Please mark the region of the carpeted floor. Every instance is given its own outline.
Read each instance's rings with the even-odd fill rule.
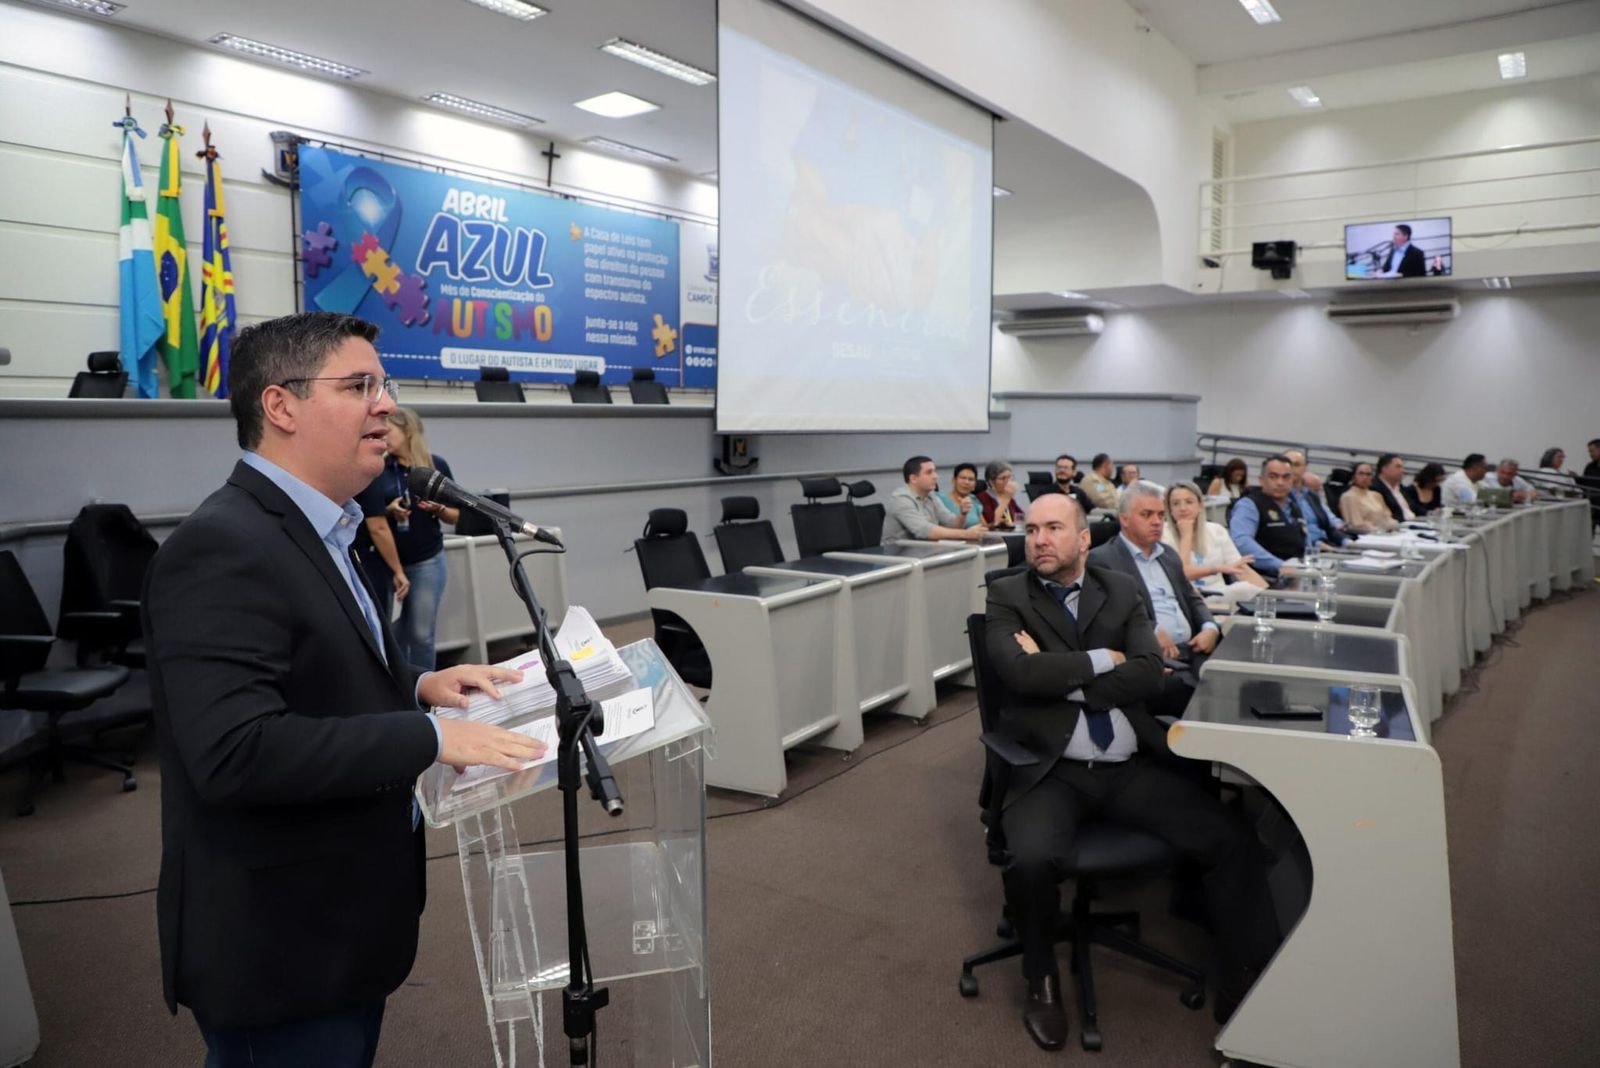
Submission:
[[[974,801],[981,762],[972,692],[949,688],[924,726],[889,715],[869,717],[866,746],[849,758],[821,749],[790,754],[790,790],[778,805],[713,791],[708,846],[714,1051],[725,1066],[1048,1064],[1024,1036],[1018,1015],[1021,978],[1010,963],[986,969],[980,998],[964,1002],[955,991],[960,957],[991,942],[1000,899],[998,873],[985,863]],[[1435,744],[1445,764],[1463,1064],[1473,1067],[1588,1065],[1600,1040],[1600,924],[1590,898],[1600,879],[1600,737],[1592,727],[1600,705],[1590,658],[1600,626],[1600,594],[1589,592],[1541,605],[1491,651],[1436,727]],[[0,857],[43,1030],[38,1067],[199,1064],[204,1052],[189,1017],[169,1018],[160,1000],[152,892],[159,858],[159,775],[148,752],[140,759],[140,790],[124,796],[116,776],[80,768],[41,795],[36,816],[18,820],[11,811],[18,773],[0,777]],[[414,974],[390,1001],[378,1063],[388,1067],[492,1064],[451,835],[430,831],[430,895]],[[1177,1004],[1177,983],[1102,952],[1095,961],[1106,1046],[1098,1065],[1212,1065],[1210,1012],[1190,1013]],[[1203,957],[1206,936],[1167,913],[1164,884],[1120,887],[1106,904],[1141,908],[1147,939],[1182,956]],[[558,827],[553,808],[535,808],[518,819],[525,840],[552,837]],[[612,1041],[625,1029],[622,1015],[609,1009]],[[635,623],[613,635],[624,642],[643,632]],[[1064,1057],[1084,1058],[1073,1037]]]

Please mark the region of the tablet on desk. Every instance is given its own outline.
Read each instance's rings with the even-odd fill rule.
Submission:
[[[1248,707],[1252,715],[1261,720],[1283,720],[1322,721],[1325,711],[1315,705],[1305,704],[1270,705],[1264,706],[1252,704]]]

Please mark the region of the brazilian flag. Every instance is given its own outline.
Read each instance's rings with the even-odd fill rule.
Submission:
[[[161,127],[160,134],[164,142],[153,242],[165,327],[159,343],[160,355],[168,370],[170,396],[174,398],[195,398],[198,366],[198,339],[187,259],[187,249],[180,209],[181,173],[178,142],[184,131],[169,122]]]

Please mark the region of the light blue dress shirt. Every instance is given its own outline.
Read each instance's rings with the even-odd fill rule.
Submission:
[[[271,461],[250,450],[242,454],[242,461],[268,479],[291,499],[304,515],[330,555],[336,570],[343,578],[361,611],[381,656],[387,665],[382,626],[375,606],[355,571],[355,563],[350,550],[364,518],[361,509],[351,500],[341,506],[319,491]],[[442,729],[430,714],[429,721],[435,730],[439,745],[436,755],[442,751]],[[418,689],[425,674],[417,679]]]
[[[1165,631],[1174,644],[1184,644],[1194,635],[1166,571],[1159,560],[1167,547],[1158,541],[1153,552],[1146,555],[1124,535],[1119,535],[1132,557],[1150,596],[1158,627]],[[1215,623],[1208,621],[1202,628],[1218,629]]]
[[[1254,500],[1248,497],[1242,497],[1232,507],[1232,513],[1228,523],[1229,534],[1242,555],[1254,556],[1251,566],[1264,576],[1276,576],[1286,562],[1268,551],[1257,541],[1255,534],[1261,517]],[[1297,501],[1295,511],[1300,511]]]

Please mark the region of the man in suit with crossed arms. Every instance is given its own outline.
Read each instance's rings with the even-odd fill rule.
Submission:
[[[1023,1024],[1036,1043],[1047,1050],[1061,1049],[1068,1033],[1053,945],[1059,909],[1058,881],[1080,820],[1097,814],[1152,832],[1192,856],[1204,870],[1204,887],[1223,965],[1217,995],[1217,1012],[1227,1014],[1279,942],[1259,844],[1235,818],[1188,776],[1173,768],[1164,729],[1144,708],[1162,689],[1161,652],[1150,618],[1134,579],[1085,562],[1091,541],[1084,516],[1072,498],[1051,494],[1031,504],[1025,519],[1028,569],[990,584],[987,607],[987,654],[1009,693],[996,728],[1038,757],[1038,763],[1010,768],[1000,813],[1007,854],[1004,877],[1008,905],[1023,944],[1023,970],[1028,987]]]
[[[265,322],[241,331],[233,348],[228,384],[242,457],[227,480],[166,540],[147,576],[144,619],[162,771],[162,857],[156,907],[167,1008],[190,1007],[208,1047],[207,1066],[370,1066],[376,1049],[386,997],[405,980],[415,957],[425,886],[423,839],[410,785],[432,762],[517,768],[544,752],[539,742],[485,724],[424,714],[422,707],[463,707],[472,689],[499,696],[495,683],[520,680],[520,672],[469,664],[412,677],[350,549],[363,515],[350,499],[381,472],[393,393],[373,344],[378,328],[350,316],[314,312]]]

